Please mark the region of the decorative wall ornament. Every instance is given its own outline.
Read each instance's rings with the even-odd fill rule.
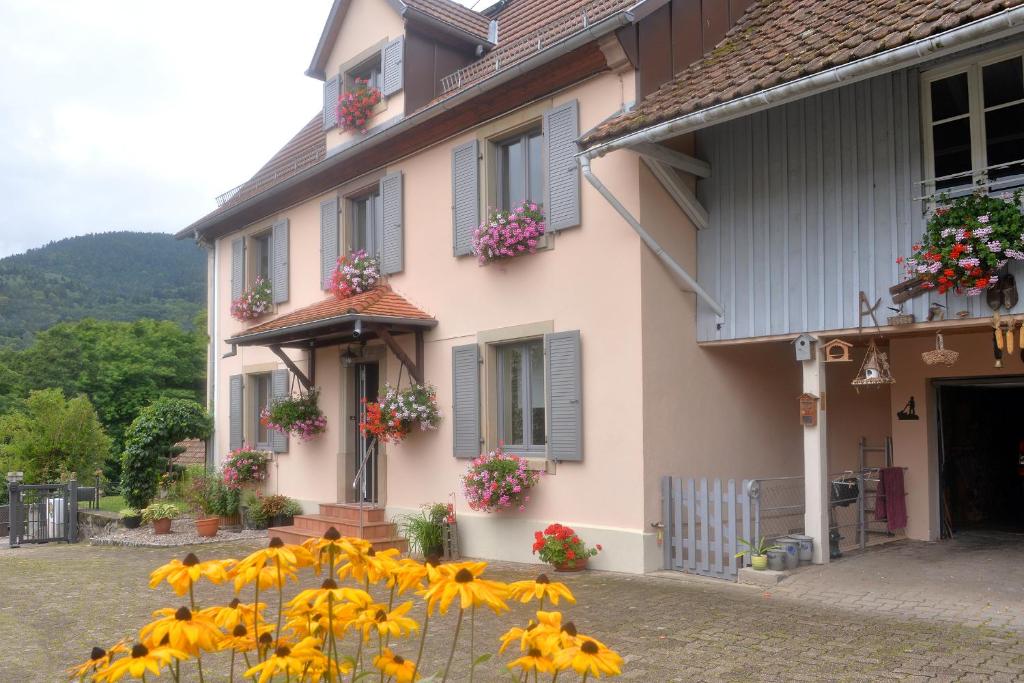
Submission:
[[[890,371],[887,354],[879,350],[873,338],[869,344],[864,360],[856,377],[851,383],[854,387],[865,386],[871,386],[896,383]]]
[[[941,332],[936,333],[935,349],[928,351],[922,353],[922,359],[928,366],[936,366],[940,365],[948,367],[953,366],[959,358],[959,352],[944,348],[944,338]]]
[[[813,427],[817,425],[818,403],[819,397],[810,393],[804,393],[798,396],[800,412],[800,421],[803,426],[808,427]]]
[[[878,298],[872,306],[869,301],[864,291],[859,291],[859,308],[860,318],[858,328],[859,332],[863,330],[863,323],[866,316],[870,317],[876,329],[880,327],[875,314],[881,303],[881,298]]]
[[[902,409],[896,413],[897,419],[901,421],[918,420],[919,416],[916,414],[915,401],[914,397],[910,395],[910,397],[903,409]]]
[[[827,363],[838,362],[848,362],[852,361],[851,352],[853,345],[840,339],[834,339],[827,342],[822,346],[821,350],[823,361]]]

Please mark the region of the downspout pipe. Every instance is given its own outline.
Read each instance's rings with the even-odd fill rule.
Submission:
[[[692,291],[711,308],[718,318],[717,323],[719,329],[724,322],[725,311],[711,295],[665,250],[595,174],[591,167],[591,160],[586,154],[578,157],[583,175],[587,180],[621,216],[625,219],[642,240],[655,254],[664,265],[672,272]]]
[[[729,120],[761,111],[900,68],[904,68],[1019,33],[1024,20],[1024,6],[1017,6],[925,39],[895,48],[755,93],[678,117],[598,144],[583,152],[589,158],[603,156],[609,152],[643,143],[654,143]]]

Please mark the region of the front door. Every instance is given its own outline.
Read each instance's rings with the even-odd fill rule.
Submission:
[[[359,363],[355,369],[355,398],[357,413],[355,441],[357,445],[357,499],[362,502],[378,503],[378,465],[378,445],[374,437],[362,435],[358,425],[364,421],[366,414],[365,404],[377,401],[379,384],[379,364],[375,362]]]

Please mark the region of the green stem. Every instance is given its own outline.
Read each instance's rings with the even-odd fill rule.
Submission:
[[[201,654],[199,654],[196,659],[199,678],[200,683],[204,683],[205,679],[204,678],[203,668],[202,665]]]
[[[379,657],[383,657],[383,637],[378,630],[378,653]],[[380,671],[380,678],[379,676],[380,683],[384,683],[384,672],[382,668]]]
[[[421,633],[421,638],[412,676],[412,680],[415,681],[418,668],[423,652],[428,626],[429,626],[430,610],[428,605],[426,609],[426,614],[424,620],[423,629]]]
[[[553,672],[552,679],[552,683],[556,683],[559,673],[558,669]]]
[[[359,668],[359,664],[361,659],[362,648],[364,639],[363,635],[360,631],[359,636],[359,642],[353,667],[353,673],[352,682],[355,683],[356,677],[358,673]]]
[[[464,614],[464,609],[460,608],[459,614],[456,627],[454,634],[452,646],[445,669],[444,675],[442,679],[442,683],[446,683],[450,670],[453,659]]]
[[[229,668],[230,674],[229,683],[233,683],[234,679],[234,672],[235,666],[236,652],[233,647],[231,653],[230,666],[230,670]]]
[[[475,603],[471,608],[471,616],[470,637],[471,641],[470,648],[470,658],[471,662],[470,671],[470,683],[473,683],[475,668]]]
[[[258,606],[259,602],[259,575],[257,574],[255,585],[254,613],[253,617],[254,637],[257,648],[257,656],[260,662],[262,661],[262,657],[260,653],[259,635],[259,610]],[[248,660],[247,654],[246,659]]]
[[[276,647],[280,647],[282,626],[283,606],[283,582],[280,557],[275,557],[275,560],[277,568],[278,588],[279,597],[277,627],[277,636]]]
[[[581,683],[586,683],[587,680],[589,676],[589,668],[586,672],[585,670]]]

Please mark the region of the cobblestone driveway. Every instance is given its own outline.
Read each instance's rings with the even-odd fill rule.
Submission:
[[[856,610],[786,586],[768,593],[752,588],[695,579],[669,579],[590,572],[565,577],[581,602],[567,611],[581,629],[603,639],[627,657],[624,679],[642,681],[789,681],[917,679],[1024,681],[1024,632],[1003,627],[969,626],[933,619],[912,619],[862,608]],[[149,570],[184,550],[51,545],[0,551],[0,682],[55,682],[68,665],[83,658],[93,644],[109,642],[134,632],[155,608],[179,603],[168,591],[150,591],[144,586]],[[477,644],[489,642],[512,621],[479,616]],[[532,576],[538,568],[503,564],[493,568],[494,578],[511,579]],[[230,597],[230,588],[210,587],[199,593],[200,602]],[[241,555],[252,546],[220,546],[217,556]],[[211,547],[198,548],[201,557],[211,556]],[[492,671],[476,680],[499,680]]]

